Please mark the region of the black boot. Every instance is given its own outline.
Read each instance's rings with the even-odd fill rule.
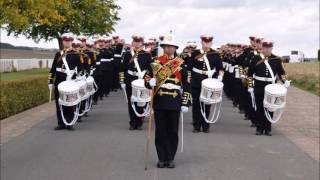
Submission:
[[[257,136],[259,136],[263,134],[264,133],[260,130],[257,130],[256,133]]]
[[[59,125],[53,129],[56,131],[65,129],[65,126]]]
[[[210,133],[210,129],[208,127],[207,129],[203,129],[203,133]]]
[[[67,126],[66,129],[70,131],[74,131],[76,129],[72,126]]]
[[[165,162],[161,161],[160,160],[157,164],[157,168],[165,168]]]
[[[167,163],[167,168],[175,168],[175,164],[173,160],[169,161]]]
[[[268,136],[272,136],[272,135],[271,131],[265,131],[265,135]]]
[[[200,129],[196,128],[194,128],[192,132],[195,133],[199,133],[200,131]]]

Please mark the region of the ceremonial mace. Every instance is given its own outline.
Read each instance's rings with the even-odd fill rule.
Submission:
[[[154,94],[154,88],[152,88],[152,95],[150,105],[151,106],[148,120],[147,137],[146,147],[145,156],[145,172],[148,168],[149,152],[149,146],[151,138],[151,129],[152,125],[151,127],[152,119],[153,108]]]

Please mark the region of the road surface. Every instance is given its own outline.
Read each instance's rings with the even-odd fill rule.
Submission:
[[[144,171],[144,156],[146,140],[146,123],[143,131],[129,131],[127,107],[122,94],[118,92],[110,95],[93,108],[84,122],[76,124],[76,131],[54,131],[53,127],[57,124],[54,116],[39,123],[23,134],[6,143],[1,145],[1,180],[8,180],[299,180],[319,180],[319,162],[313,159],[301,150],[278,131],[275,129],[272,137],[262,136],[255,136],[255,130],[249,127],[250,123],[244,120],[230,101],[224,98],[220,120],[212,126],[210,134],[192,134],[191,117],[191,109],[184,117],[184,153],[177,152],[175,169],[156,169],[157,160],[154,143],[154,137],[152,137],[148,171]]]

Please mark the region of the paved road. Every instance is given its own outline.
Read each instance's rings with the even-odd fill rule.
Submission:
[[[61,131],[57,132],[52,130],[56,123],[54,116],[38,124],[22,135],[2,145],[1,150],[1,180],[149,180],[153,179],[162,180],[255,180],[294,180],[298,179],[305,180],[314,180],[319,179],[319,162],[314,160],[276,130],[272,137],[263,136],[259,137],[254,135],[254,129],[249,127],[249,122],[242,120],[242,117],[225,97],[220,121],[214,125],[210,134],[193,134],[191,124],[191,113],[185,114],[185,144],[183,153],[178,152],[176,158],[176,169],[158,169],[154,166],[157,160],[153,140],[151,146],[149,170],[144,172],[144,157],[146,137],[145,131],[129,131],[126,105],[121,93],[114,93],[108,98],[103,101],[90,112],[90,116],[77,126],[77,130],[73,132],[67,131]]]

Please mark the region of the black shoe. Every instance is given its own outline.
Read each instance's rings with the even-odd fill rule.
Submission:
[[[272,136],[272,135],[271,131],[265,131],[265,135],[268,136]]]
[[[93,105],[97,105],[98,104],[96,100],[95,102],[94,100]]]
[[[174,161],[171,161],[167,162],[167,168],[175,168],[175,164]]]
[[[65,129],[65,126],[60,126],[60,125],[54,128],[55,132],[56,131]]]
[[[100,97],[100,100],[103,100],[103,97]]]
[[[129,130],[134,130],[135,129],[132,125],[131,127],[130,125]]]
[[[88,117],[88,113],[86,113],[85,112],[84,117]]]
[[[206,133],[210,133],[210,129],[208,128],[209,129],[204,129],[203,132]]]
[[[165,168],[165,162],[160,161],[160,162],[157,163],[157,168]]]
[[[67,126],[66,129],[72,131],[74,131],[76,129],[72,126]]]
[[[261,131],[256,131],[256,135],[259,136],[263,134]]]
[[[195,129],[191,132],[195,133],[199,133],[201,131],[199,129]]]
[[[142,126],[139,126],[135,129],[139,130],[143,130]]]

